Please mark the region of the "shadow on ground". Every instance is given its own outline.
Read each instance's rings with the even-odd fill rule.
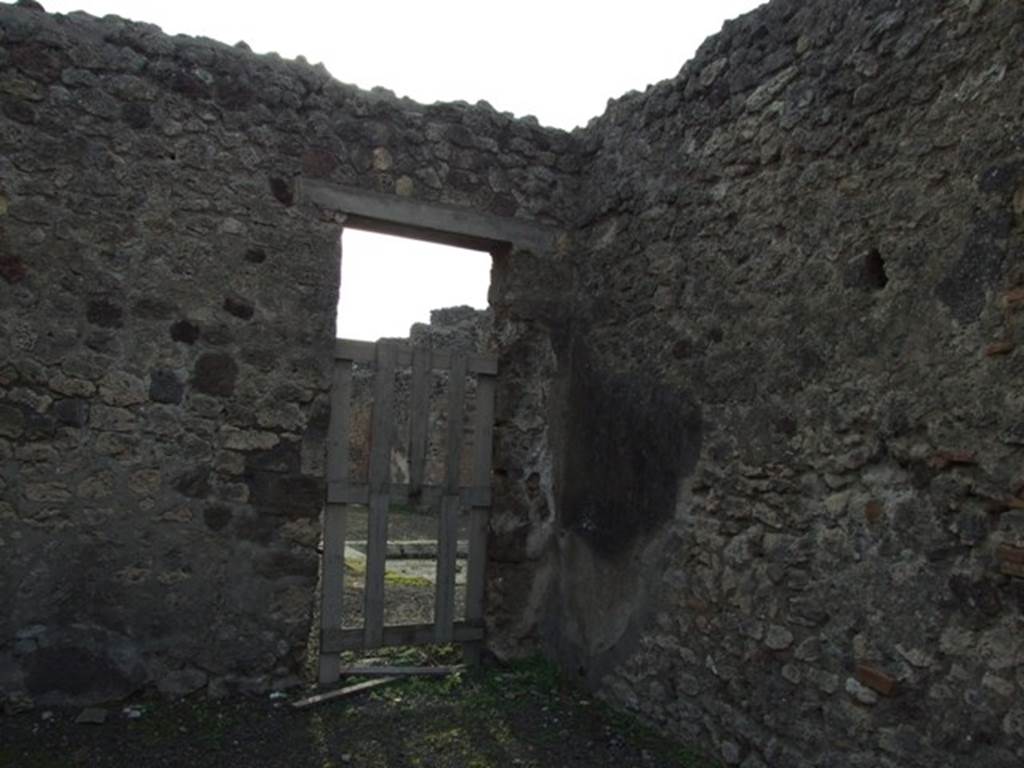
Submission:
[[[20,768],[205,766],[230,767],[290,766],[392,768],[541,768],[573,766],[714,768],[716,764],[679,745],[659,737],[630,718],[614,713],[598,701],[560,682],[550,666],[538,661],[440,680],[421,679],[402,682],[355,699],[330,702],[307,710],[293,710],[284,699],[246,698],[213,701],[200,696],[172,703],[147,698],[130,703],[142,715],[129,720],[122,705],[111,709],[106,723],[99,725],[76,725],[77,711],[36,711],[0,720],[0,765]]]

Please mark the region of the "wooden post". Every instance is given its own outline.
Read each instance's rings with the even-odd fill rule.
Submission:
[[[369,473],[370,499],[367,538],[367,553],[365,577],[364,638],[366,648],[375,648],[381,644],[383,634],[384,588],[389,497],[391,449],[396,351],[393,345],[380,342],[377,346],[377,371],[374,390]]]
[[[429,348],[414,348],[412,358],[412,378],[409,408],[410,428],[409,451],[409,500],[415,503],[422,492],[425,472],[429,414],[430,406],[429,400],[430,384],[432,376],[432,354]]]
[[[324,645],[323,629],[341,629],[342,623],[346,506],[327,503],[324,510],[323,540],[324,544],[321,565],[321,649]],[[329,488],[331,483],[347,484],[349,471],[349,429],[352,371],[352,361],[335,360],[330,397],[331,405],[328,435],[326,473]],[[319,658],[319,680],[322,685],[336,682],[339,676],[339,657],[337,653],[325,653],[321,651]]]
[[[445,480],[444,494],[438,530],[438,553],[436,577],[435,618],[435,642],[448,643],[452,641],[455,615],[455,571],[457,551],[457,531],[458,517],[461,506],[459,492],[465,399],[466,358],[462,355],[453,355],[449,377],[448,420],[446,437]]]
[[[489,508],[475,505],[470,512],[468,536],[468,556],[466,586],[466,620],[470,625],[482,626],[484,619],[484,599],[487,555],[486,551],[487,541]],[[490,487],[492,459],[495,379],[489,375],[478,375],[477,380],[472,476],[472,484],[476,487]],[[464,648],[464,657],[467,663],[478,664],[481,643],[467,643]]]

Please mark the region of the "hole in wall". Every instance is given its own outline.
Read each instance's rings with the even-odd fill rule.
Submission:
[[[868,287],[874,290],[880,290],[885,288],[888,282],[888,279],[883,258],[877,249],[872,249],[865,254],[863,264],[863,271],[864,279]]]

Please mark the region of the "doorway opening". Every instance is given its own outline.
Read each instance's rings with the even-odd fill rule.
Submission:
[[[346,229],[342,237],[341,277],[328,449],[328,502],[325,508],[320,682],[332,682],[344,667],[344,652],[358,653],[379,647],[458,643],[478,645],[483,636],[482,612],[487,510],[490,504],[490,469],[495,359],[485,353],[492,351],[490,314],[485,310],[491,263],[487,252]]]

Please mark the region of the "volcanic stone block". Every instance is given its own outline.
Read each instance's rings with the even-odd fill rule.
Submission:
[[[86,318],[89,323],[106,328],[121,328],[123,325],[123,309],[118,305],[104,299],[97,299],[89,302],[87,306]]]
[[[122,698],[138,690],[146,680],[145,667],[134,643],[126,637],[94,625],[75,624],[65,629],[57,629],[39,637],[39,648],[22,659],[26,673],[25,687],[37,704],[44,706],[56,702],[86,705]]]
[[[176,373],[166,369],[156,369],[151,374],[149,396],[153,401],[162,403],[177,404],[181,402],[184,392],[184,383],[180,381]]]
[[[204,498],[209,494],[211,489],[210,480],[210,470],[204,467],[200,467],[188,471],[178,476],[174,483],[174,488],[183,495],[195,498]]]
[[[250,488],[250,499],[255,506],[268,509],[291,517],[310,517],[318,515],[324,500],[324,484],[321,479],[299,475],[285,475],[273,472],[254,471],[246,474],[245,479]]]
[[[0,253],[0,277],[2,277],[9,283],[13,284],[18,282],[26,277],[27,272],[22,261],[16,255]]]
[[[195,366],[192,384],[197,391],[216,396],[229,397],[234,394],[238,371],[237,363],[231,356],[225,353],[204,353],[198,359]]]
[[[231,509],[225,506],[219,505],[206,508],[203,513],[204,522],[212,530],[219,531],[226,527],[232,518],[232,513]]]
[[[20,406],[11,404],[0,404],[0,436],[11,438],[17,438],[24,432],[26,420],[23,410]]]
[[[227,312],[243,320],[248,320],[252,318],[254,313],[254,309],[253,305],[240,297],[229,296],[224,299],[223,307]]]
[[[170,329],[170,335],[172,340],[191,345],[195,343],[198,339],[200,334],[200,327],[185,318],[174,323]]]
[[[76,427],[80,428],[86,426],[89,416],[89,401],[79,398],[69,398],[56,401],[53,406],[53,413],[59,423],[66,426]]]

